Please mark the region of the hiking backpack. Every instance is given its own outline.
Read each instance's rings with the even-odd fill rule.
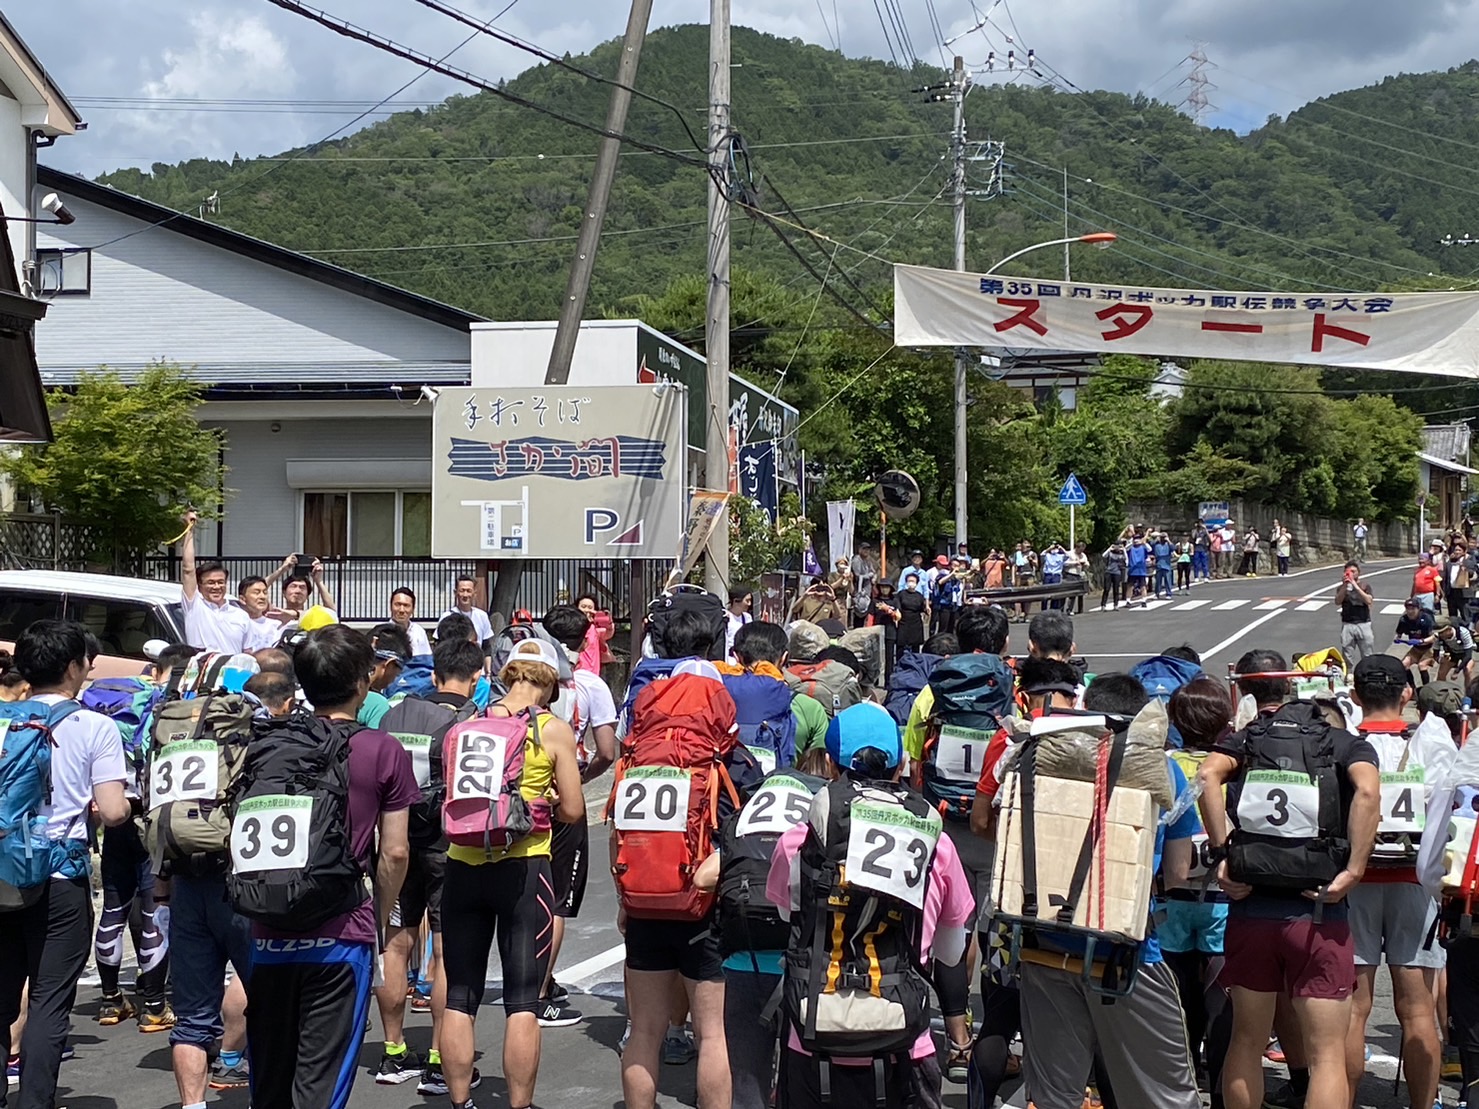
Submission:
[[[899,726],[904,728],[908,723],[913,705],[918,695],[928,684],[933,671],[946,657],[922,652],[907,652],[898,660],[893,672],[888,678],[884,707]]]
[[[1150,696],[1168,705],[1171,696],[1178,688],[1205,675],[1200,665],[1172,656],[1159,655],[1141,661],[1130,670],[1130,674],[1141,681]],[[1185,743],[1174,722],[1168,725],[1168,745],[1179,750]]]
[[[988,746],[1004,719],[1014,714],[1014,674],[999,655],[977,653],[953,656],[941,662],[931,674],[929,684],[935,696],[919,766],[918,785],[927,800],[947,818],[959,822],[968,821]]]
[[[843,710],[861,702],[863,698],[857,676],[849,667],[840,662],[828,659],[811,662],[800,662],[789,664],[784,672],[786,683],[794,693],[805,694],[820,702],[830,718]]]
[[[1227,857],[1229,875],[1237,881],[1253,885],[1303,891],[1326,885],[1338,875],[1347,861],[1350,847],[1341,813],[1338,773],[1334,753],[1334,731],[1317,705],[1295,701],[1254,719],[1244,731],[1245,756],[1238,778],[1230,785],[1228,803],[1237,824],[1229,839]]]
[[[164,690],[148,679],[140,677],[98,679],[90,684],[80,697],[81,707],[108,717],[118,729],[129,766],[136,776],[142,774],[147,736],[140,735],[138,731],[152,709],[164,695]]]
[[[354,853],[349,821],[349,764],[351,737],[362,729],[352,721],[332,721],[301,713],[284,718],[256,722],[243,767],[229,793],[231,872],[227,878],[227,895],[235,911],[269,928],[289,932],[307,932],[362,905],[370,895],[366,875]]]
[[[787,946],[791,926],[767,898],[765,890],[774,850],[782,834],[808,818],[813,797],[827,782],[787,768],[768,775],[741,810],[723,821],[720,839],[722,866],[718,889],[718,917],[721,952],[726,957],[735,953],[782,950]]]
[[[694,888],[694,871],[711,854],[722,789],[737,808],[740,802],[723,760],[734,750],[737,730],[733,700],[709,678],[683,674],[649,685],[636,699],[630,732],[623,742],[605,818],[615,823],[616,853],[613,871],[621,904],[630,916],[643,919],[701,921],[713,905],[715,894]]]
[[[653,651],[661,658],[672,658],[678,654],[674,646],[668,642],[666,633],[669,622],[680,611],[697,611],[712,621],[714,635],[704,655],[709,660],[719,660],[725,658],[727,623],[725,605],[718,595],[709,592],[700,586],[678,583],[667,589],[650,603],[647,614],[648,634]]]
[[[432,848],[443,842],[442,807],[446,792],[443,752],[445,735],[452,726],[471,719],[479,713],[471,699],[459,707],[408,695],[391,706],[379,723],[379,727],[397,739],[410,756],[421,799],[410,808],[408,816],[408,840],[413,847]]]
[[[922,796],[903,785],[840,780],[821,789],[811,805],[808,833],[799,853],[799,897],[785,959],[782,1001],[786,1016],[806,1050],[821,1056],[879,1056],[908,1053],[929,1024],[929,984],[920,956],[925,901],[935,849],[942,831],[942,819]]]
[[[682,659],[644,658],[638,660],[632,669],[624,696],[618,712],[618,737],[623,737],[631,731],[633,710],[639,696],[652,683],[668,679]]]
[[[786,682],[761,674],[746,673],[724,676],[723,683],[735,703],[739,740],[751,753],[765,773],[794,764],[797,727],[791,707],[794,695]]]
[[[41,810],[52,801],[51,767],[55,728],[81,707],[76,701],[64,700],[54,705],[34,700],[0,704],[0,891],[0,907],[17,908],[38,898],[50,875],[79,860],[85,864],[87,848],[83,840],[53,842],[47,834],[47,821]]]
[[[540,749],[540,718],[549,714],[526,711],[509,716],[488,715],[452,725],[445,733],[442,748],[446,789],[442,812],[443,828],[451,844],[483,848],[491,859],[494,850],[505,850],[524,837],[552,830],[552,813],[549,799],[525,800],[520,787],[526,763],[526,746]]]
[[[156,869],[199,874],[225,867],[231,839],[228,797],[243,768],[253,733],[253,706],[240,694],[210,694],[185,700],[165,700],[152,714],[142,781],[145,813],[144,840]]]

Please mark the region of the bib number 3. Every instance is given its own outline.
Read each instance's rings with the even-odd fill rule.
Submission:
[[[232,826],[230,847],[234,869],[241,873],[301,869],[307,864],[313,804],[312,797],[265,796],[242,801]]]
[[[1295,839],[1313,839],[1318,833],[1319,790],[1307,775],[1280,771],[1254,771],[1249,773],[1243,784],[1237,811],[1239,825],[1242,830],[1254,834]]]

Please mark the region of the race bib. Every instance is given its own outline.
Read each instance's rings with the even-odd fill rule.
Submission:
[[[812,801],[812,794],[800,780],[782,775],[768,780],[742,809],[734,833],[741,837],[755,834],[781,834],[807,818]]]
[[[1204,879],[1210,870],[1214,869],[1212,857],[1212,846],[1207,835],[1203,832],[1199,832],[1191,838],[1192,850],[1192,857],[1188,873],[1188,880],[1199,883]]]
[[[429,786],[431,774],[431,750],[433,740],[431,736],[411,733],[398,733],[391,733],[410,756],[418,788],[425,789]]]
[[[1247,833],[1296,839],[1314,838],[1318,833],[1319,789],[1309,776],[1298,772],[1258,770],[1249,772],[1244,780],[1237,810],[1239,828]]]
[[[777,768],[777,755],[774,751],[759,746],[751,747],[746,744],[746,749],[755,760],[763,774],[768,775]]]
[[[308,862],[309,838],[314,798],[273,795],[247,799],[240,804],[232,826],[230,846],[233,866],[237,873],[300,869]]]
[[[942,724],[934,754],[934,762],[937,769],[944,777],[957,781],[975,781],[979,779],[984,759],[993,734],[987,731]]]
[[[926,817],[915,816],[899,807],[859,800],[851,805],[849,838],[845,865],[847,884],[892,896],[919,908],[923,907],[927,875],[941,828],[940,818],[933,813]]]
[[[620,831],[685,831],[687,826],[690,790],[692,784],[690,772],[676,767],[639,767],[628,770],[616,789],[615,826]]]
[[[513,739],[505,734],[474,729],[464,731],[457,736],[451,775],[448,783],[449,797],[455,800],[476,799],[495,802],[502,793],[509,748],[515,742],[523,743],[524,739]]]
[[[1378,829],[1379,834],[1400,835],[1420,834],[1425,825],[1424,769],[1418,765],[1401,772],[1383,772],[1380,776],[1381,802],[1381,817]]]
[[[159,749],[155,756],[150,774],[150,808],[155,809],[169,802],[216,800],[218,793],[219,758],[217,745],[209,739],[171,743]]]

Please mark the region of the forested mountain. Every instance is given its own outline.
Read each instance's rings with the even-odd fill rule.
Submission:
[[[1406,76],[1316,102],[1247,136],[1201,128],[1167,105],[1114,93],[1068,94],[1036,83],[977,87],[967,101],[970,135],[1006,143],[1006,194],[971,199],[969,260],[980,269],[1021,245],[1062,234],[1063,166],[1068,169],[1070,228],[1118,230],[1123,241],[1110,252],[1079,252],[1074,267],[1082,278],[1235,288],[1385,288],[1433,285],[1430,274],[1475,267],[1439,237],[1464,233],[1475,187],[1469,163],[1479,149],[1479,64],[1444,73]],[[564,283],[597,137],[482,92],[397,116],[313,151],[229,163],[198,161],[109,174],[109,184],[188,211],[218,190],[225,224],[497,318],[552,317]],[[922,65],[911,71],[737,28],[734,39],[734,125],[745,141],[762,208],[846,242],[846,250],[791,232],[798,249],[821,271],[832,260],[872,294],[873,310],[886,305],[887,266],[856,251],[920,263],[949,264],[946,150],[951,110],[913,91],[944,76]],[[681,160],[629,148],[624,156],[599,260],[591,313],[618,311],[625,299],[703,270],[705,174]],[[638,88],[674,107],[636,100],[627,130],[636,139],[693,157],[697,153],[684,125],[703,141],[708,29],[687,25],[651,33],[643,54]],[[598,124],[603,119],[609,87],[553,65],[541,65],[506,83],[508,91]],[[815,281],[769,227],[740,219],[734,233],[735,264],[814,288]],[[618,44],[611,41],[573,63],[600,73],[614,73]],[[974,162],[972,187],[990,193],[990,162]],[[839,288],[861,310],[863,293],[842,283]]]

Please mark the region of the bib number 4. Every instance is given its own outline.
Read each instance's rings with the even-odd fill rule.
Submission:
[[[1402,835],[1420,834],[1424,828],[1426,806],[1423,768],[1417,767],[1399,772],[1385,772],[1381,774],[1381,818],[1378,829],[1379,834]]]

